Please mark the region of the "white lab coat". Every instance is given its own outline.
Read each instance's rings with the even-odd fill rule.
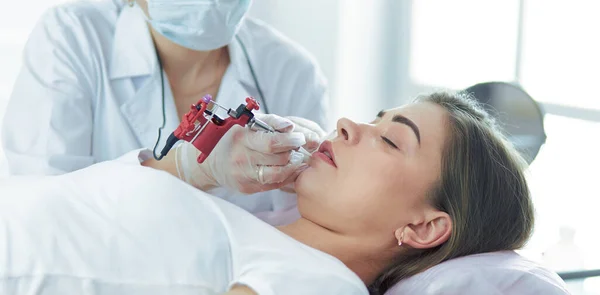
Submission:
[[[153,43],[140,7],[129,7],[120,0],[70,2],[48,10],[35,27],[24,49],[23,64],[8,105],[2,129],[2,141],[10,175],[35,174],[59,174],[80,169],[94,163],[114,159],[132,150],[140,148],[153,148],[162,119],[160,73]],[[268,106],[269,112],[283,116],[294,115],[313,120],[325,128],[328,103],[325,80],[314,60],[308,53],[273,29],[258,21],[247,18],[238,33],[245,44],[265,99],[259,97],[248,63],[239,43],[235,41],[228,47],[231,60],[216,98],[222,105],[236,108],[249,94]],[[294,196],[278,191],[246,196],[218,189],[212,193],[234,202],[252,212],[278,210],[293,207]],[[165,103],[166,123],[159,148],[163,147],[167,137],[179,123],[168,80],[165,74]]]

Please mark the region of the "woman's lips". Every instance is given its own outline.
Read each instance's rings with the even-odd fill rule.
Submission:
[[[314,152],[312,155],[312,157],[315,157],[322,160],[326,162],[334,167],[336,167],[336,166],[332,159],[328,157],[325,153],[321,152]]]
[[[320,159],[337,168],[337,166],[335,163],[335,156],[333,151],[331,142],[326,140],[320,146],[318,150],[318,151],[313,153],[313,157],[319,158]]]

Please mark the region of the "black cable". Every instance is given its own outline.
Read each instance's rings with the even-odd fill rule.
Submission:
[[[157,46],[155,45],[155,49],[156,55],[158,62],[161,80],[161,85],[162,107],[162,112],[163,122],[161,127],[159,127],[158,132],[158,136],[157,140],[153,149],[153,155],[155,159],[160,161],[164,156],[167,153],[161,153],[161,155],[157,157],[156,152],[156,150],[160,141],[161,137],[162,130],[163,130],[166,124],[165,98],[164,80],[164,76],[162,64],[161,59],[158,52]]]

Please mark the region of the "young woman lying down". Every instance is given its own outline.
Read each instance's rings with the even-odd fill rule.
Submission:
[[[171,160],[156,162],[138,151],[111,162],[102,163],[62,176],[13,178],[2,181],[0,192],[0,294],[178,294],[301,295],[312,294],[343,295],[381,293],[398,281],[423,271],[448,259],[476,253],[517,249],[527,241],[533,225],[533,209],[523,171],[523,160],[502,137],[487,114],[463,93],[433,93],[405,106],[381,112],[370,124],[359,124],[344,118],[338,121],[336,138],[324,142],[295,182],[301,219],[276,229],[232,204],[204,193],[156,167],[174,171]]]

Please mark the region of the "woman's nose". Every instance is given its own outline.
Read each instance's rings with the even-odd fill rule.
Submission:
[[[351,120],[346,118],[338,119],[337,126],[338,137],[339,136],[347,143],[352,144],[357,144],[360,140],[360,130],[359,125]]]

